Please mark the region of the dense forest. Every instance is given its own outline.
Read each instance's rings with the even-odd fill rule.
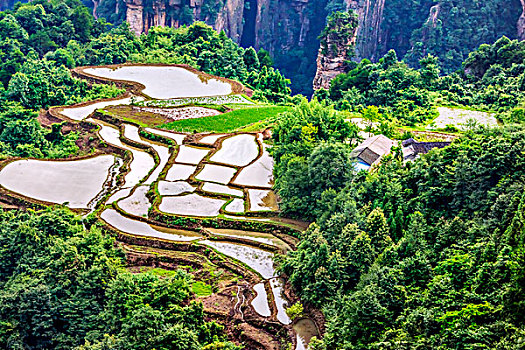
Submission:
[[[114,27],[102,19],[95,19],[81,1],[36,0],[0,13],[0,157],[66,158],[79,152],[76,132],[63,133],[60,127],[44,127],[38,122],[39,113],[46,108],[121,95],[124,90],[113,85],[89,84],[72,76],[70,68],[87,65],[104,65],[128,62],[186,64],[202,71],[241,82],[254,90],[253,101],[286,106],[287,110],[272,120],[271,154],[275,161],[275,186],[283,216],[310,221],[308,229],[302,233],[296,250],[278,257],[278,265],[304,304],[321,310],[327,322],[323,338],[311,341],[309,349],[515,349],[523,347],[525,324],[525,43],[502,35],[511,31],[516,11],[497,1],[468,7],[441,0],[437,26],[421,25],[389,7],[387,24],[408,23],[391,36],[411,37],[376,61],[347,62],[347,71],[335,77],[328,90],[318,90],[310,102],[302,96],[291,96],[290,81],[281,74],[267,51],[240,47],[233,40],[200,22],[179,28],[152,27],[146,35],[136,36],[125,23]],[[240,349],[226,338],[223,325],[207,319],[201,303],[193,301],[192,276],[181,270],[162,277],[151,273],[132,273],[127,270],[124,253],[101,226],[62,207],[43,210],[11,211],[0,209],[0,347],[8,349]],[[471,122],[463,132],[450,125],[445,131],[457,137],[449,147],[433,150],[412,162],[403,162],[401,148],[396,146],[373,171],[355,171],[350,153],[360,139],[359,128],[346,120],[357,115],[372,125],[368,131],[400,140],[415,136],[410,132],[435,117],[438,105],[493,112],[501,125],[491,128]],[[411,3],[417,18],[428,14],[429,2]],[[504,24],[484,20],[498,8],[503,8]],[[341,2],[334,1],[322,11],[346,10]],[[297,50],[293,69],[299,69],[304,47]],[[472,40],[473,27],[479,34]]]
[[[420,70],[411,69],[398,60],[393,50],[375,64],[364,59],[350,71],[333,80],[329,91],[318,91],[324,102],[304,101],[291,112],[283,114],[275,129],[276,188],[282,199],[281,209],[292,216],[309,218],[314,222],[303,235],[297,250],[282,258],[281,267],[304,300],[324,309],[327,320],[327,332],[323,341],[315,344],[315,349],[377,349],[426,348],[460,349],[483,348],[516,349],[525,332],[523,315],[524,277],[525,198],[523,192],[525,183],[524,162],[525,134],[523,114],[524,44],[504,37],[492,45],[483,45],[469,55],[460,72],[440,77],[439,61],[431,55],[422,60]],[[337,110],[362,111],[362,116],[381,121],[375,132],[402,139],[407,138],[396,130],[398,125],[414,125],[427,117],[437,103],[495,110],[505,127],[489,128],[474,124],[447,148],[434,150],[411,163],[404,164],[400,149],[394,149],[374,172],[354,172],[349,155],[352,145],[343,141],[358,136]]]
[[[166,278],[149,273],[130,273],[125,271],[123,253],[114,247],[114,239],[103,233],[100,228],[93,226],[88,231],[84,228],[81,218],[64,209],[32,213],[0,212],[0,247],[0,346],[5,349],[76,349],[80,350],[111,349],[223,349],[236,350],[236,346],[225,341],[221,324],[204,321],[202,304],[189,301],[191,294],[191,275],[180,271]]]
[[[87,82],[72,78],[69,68],[76,66],[110,64],[129,62],[186,64],[206,72],[240,81],[256,90],[254,98],[264,101],[283,102],[289,98],[289,81],[272,67],[273,63],[264,49],[257,53],[253,48],[243,49],[225,36],[200,23],[180,29],[168,28],[153,28],[147,36],[137,37],[130,32],[126,24],[110,30],[104,20],[94,20],[88,9],[75,0],[61,1],[38,0],[27,4],[17,4],[13,10],[0,13],[0,103],[0,154],[24,156],[61,158],[79,151],[74,142],[76,135],[59,135],[58,128],[54,133],[41,127],[36,118],[40,108],[70,104],[101,98],[115,97],[124,91],[113,86],[103,85],[88,86]]]

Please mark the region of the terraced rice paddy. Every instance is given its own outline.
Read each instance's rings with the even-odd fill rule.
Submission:
[[[162,99],[224,95],[230,94],[233,91],[231,85],[216,79],[202,79],[199,75],[181,67],[159,66],[125,66],[117,68],[112,68],[98,67],[85,69],[84,72],[91,75],[107,79],[137,82],[145,86],[143,93],[152,98],[157,99]]]
[[[175,141],[177,145],[182,145],[183,141],[186,137],[187,135],[185,134],[175,133],[157,129],[149,128],[145,128],[146,131],[151,133],[171,139]]]
[[[146,196],[150,186],[137,186],[134,191],[133,194],[126,198],[119,201],[118,204],[119,207],[126,212],[136,216],[146,217],[151,204],[149,200]]]
[[[273,191],[265,190],[253,189],[249,189],[248,194],[250,202],[250,211],[269,211],[276,210],[278,207],[275,195]]]
[[[238,189],[236,189],[223,185],[212,183],[207,182],[203,184],[202,190],[209,193],[222,194],[234,196],[239,197],[243,197],[243,191]]]
[[[217,199],[206,197],[196,194],[188,194],[188,195],[169,197],[163,197],[159,207],[162,212],[185,216],[192,216],[211,217],[218,216],[221,208],[226,202],[225,200]]]
[[[71,208],[87,208],[91,200],[96,197],[98,193],[102,191],[104,184],[108,178],[109,171],[115,162],[115,157],[111,155],[106,155],[86,159],[71,161],[48,161],[28,159],[15,161],[8,164],[0,171],[0,185],[9,190],[27,197],[42,201],[66,205]]]
[[[133,102],[143,101],[143,97],[139,96],[133,96],[129,97],[120,99],[106,101],[96,102],[98,103],[85,104],[81,106],[73,107],[68,107],[58,110],[61,114],[71,119],[79,121],[83,120],[93,113],[95,111],[109,106],[122,105],[127,105]]]
[[[274,164],[273,159],[269,154],[266,145],[263,145],[263,151],[262,156],[253,163],[240,171],[233,183],[238,185],[247,186],[259,187],[266,188],[271,188],[273,183],[273,168]]]
[[[199,118],[213,116],[221,114],[219,111],[214,109],[201,107],[197,107],[189,106],[191,107],[169,108],[140,107],[135,107],[133,108],[139,112],[145,112],[152,113],[166,117],[169,121],[173,121],[187,119]]]
[[[166,180],[169,181],[186,180],[195,172],[196,168],[196,166],[187,165],[181,164],[174,164],[168,171],[167,175],[166,176]]]
[[[269,233],[255,232],[239,230],[230,229],[226,229],[208,228],[207,230],[213,234],[218,236],[239,238],[247,240],[266,244],[272,246],[280,248],[283,252],[291,249],[289,245],[284,242],[280,239]]]
[[[220,138],[226,135],[222,134],[212,134],[202,137],[199,141],[199,143],[205,144],[212,145]]]
[[[241,134],[227,138],[222,142],[222,146],[210,159],[210,161],[239,167],[246,166],[258,157],[259,149],[255,137],[255,136],[248,134]]]
[[[283,280],[280,278],[274,278],[270,280],[270,284],[277,308],[277,318],[279,322],[286,325],[291,323],[291,319],[289,317],[286,313],[286,309],[289,305],[283,294]]]
[[[196,165],[200,163],[205,156],[209,153],[209,150],[200,148],[182,145],[179,149],[175,162],[179,163],[192,164]]]
[[[139,103],[139,105],[146,106],[151,106],[167,108],[174,107],[182,106],[192,104],[200,104],[204,105],[206,104],[213,105],[236,104],[240,104],[253,105],[254,103],[245,97],[241,95],[223,95],[219,96],[206,96],[200,97],[182,98],[163,100],[150,100]]]
[[[170,155],[169,148],[161,145],[144,140],[140,136],[138,127],[128,124],[124,124],[124,136],[131,140],[150,147],[153,148],[159,157],[159,163],[158,165],[145,182],[146,184],[150,184],[156,181],[161,171],[164,169],[168,162]]]
[[[111,155],[100,155],[92,158],[73,161],[16,160],[0,169],[0,186],[32,199],[67,205],[72,208],[93,209],[99,200],[101,205],[96,212],[102,222],[122,235],[132,235],[176,242],[192,242],[203,245],[198,249],[212,250],[247,266],[260,275],[264,281],[253,286],[256,295],[250,306],[260,315],[287,325],[292,323],[285,311],[288,303],[283,294],[283,281],[277,277],[273,261],[275,251],[283,252],[291,249],[287,239],[274,234],[222,228],[204,227],[201,234],[190,230],[180,230],[158,226],[157,217],[149,214],[189,217],[190,222],[227,223],[226,227],[232,223],[274,225],[277,219],[263,217],[268,214],[259,212],[278,211],[277,198],[271,189],[273,181],[273,161],[268,152],[268,146],[262,143],[262,135],[253,133],[229,134],[224,129],[218,134],[191,135],[152,128],[143,128],[148,132],[175,141],[176,145],[151,141],[140,136],[140,128],[125,120],[113,125],[100,120],[86,119],[93,111],[107,106],[131,103],[131,98],[102,101],[75,107],[57,108],[58,112],[73,120],[86,120],[99,126],[98,134],[104,142],[128,152],[132,159],[121,169],[123,177],[117,186],[116,176],[110,176],[124,161]],[[161,101],[147,101],[140,103],[150,112],[178,118],[175,114],[184,112],[209,113],[208,109],[188,107],[175,111],[165,108],[192,103],[253,103],[242,96],[201,97],[207,95],[231,93],[231,85],[215,79],[201,81],[198,75],[179,67],[126,66],[118,69],[101,68],[85,69],[86,73],[106,78],[139,82],[145,86],[144,94],[157,98],[171,98],[195,94],[196,98],[176,99]],[[298,348],[303,350],[311,337],[308,324],[303,322],[296,328]],[[245,297],[239,299],[235,310],[241,310]],[[271,290],[273,298],[266,293]]]
[[[225,207],[225,211],[232,213],[243,213],[244,211],[244,203],[245,203],[243,199],[235,198]]]
[[[202,170],[194,177],[201,181],[205,181],[214,182],[222,184],[228,184],[233,177],[236,171],[236,169],[228,167],[210,164],[206,164]]]
[[[194,192],[196,188],[188,183],[183,181],[172,182],[166,181],[160,181],[158,184],[158,191],[161,196],[175,196],[180,194]]]
[[[123,144],[120,139],[120,132],[116,127],[110,126],[101,122],[96,122],[100,126],[99,135],[104,141],[117,147],[130,151],[132,154],[133,159],[130,165],[130,170],[125,177],[125,187],[133,187],[136,185],[148,175],[151,169],[155,168],[155,162],[152,156],[146,152]]]
[[[257,283],[253,288],[257,295],[253,300],[251,304],[256,312],[263,317],[267,317],[271,316],[271,311],[269,307],[267,293],[264,286],[264,283]]]
[[[266,280],[275,276],[275,270],[273,260],[274,254],[260,249],[254,248],[250,246],[230,243],[206,240],[203,240],[198,243],[205,245],[214,249],[221,253],[234,258],[245,264],[261,275]]]
[[[439,116],[426,128],[430,130],[435,129],[444,129],[447,125],[451,125],[463,130],[467,128],[468,123],[472,121],[480,125],[489,126],[493,127],[498,125],[497,119],[490,113],[479,111],[466,110],[457,108],[442,107],[438,107]]]
[[[173,241],[193,241],[202,238],[198,234],[191,231],[178,230],[162,228],[147,224],[147,223],[131,219],[120,214],[115,209],[106,209],[100,214],[101,219],[109,225],[122,232],[134,235],[158,238]]]

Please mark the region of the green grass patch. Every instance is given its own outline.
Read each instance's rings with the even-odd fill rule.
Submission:
[[[141,272],[146,272],[161,277],[172,277],[176,275],[177,271],[162,269],[162,268],[142,267],[141,266],[140,271]]]
[[[192,290],[197,296],[202,297],[208,296],[212,294],[212,287],[201,281],[197,281],[192,284]]]
[[[231,132],[245,126],[266,120],[275,117],[281,113],[291,109],[291,107],[285,106],[252,106],[254,107],[237,109],[230,112],[214,116],[199,118],[180,120],[164,124],[160,127],[170,130],[181,132],[215,132],[222,133]]]

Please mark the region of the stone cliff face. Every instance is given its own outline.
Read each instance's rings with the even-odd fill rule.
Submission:
[[[126,20],[137,35],[146,32],[153,26],[168,26],[177,27],[183,24],[180,19],[180,12],[190,10],[193,21],[203,21],[212,26],[219,31],[223,30],[236,42],[240,43],[247,23],[251,22],[254,27],[254,33],[250,33],[255,48],[263,47],[270,52],[286,49],[295,46],[304,44],[310,31],[310,19],[305,10],[308,4],[308,0],[275,1],[269,0],[160,0],[148,1],[148,7],[145,0],[124,0],[126,16]],[[253,18],[247,18],[245,7],[254,6],[255,10]],[[219,9],[213,14],[203,11],[204,6],[211,7]],[[92,0],[97,3],[102,0]]]
[[[125,19],[129,24],[132,31],[139,35],[146,32],[153,26],[159,26],[178,27],[183,24],[188,24],[188,22],[201,21],[213,26],[218,31],[224,30],[235,41],[239,42],[242,35],[243,25],[243,11],[245,3],[244,0],[155,0],[151,1],[143,0],[124,0]],[[209,11],[208,8],[214,8],[214,11]]]
[[[277,65],[285,75],[292,78],[292,87],[294,91],[307,94],[311,92],[311,82],[315,73],[315,61],[319,43],[317,37],[325,25],[326,15],[325,7],[328,0],[94,0],[94,7],[99,8],[98,16],[108,18],[118,11],[125,14],[124,18],[137,35],[146,32],[153,26],[167,26],[176,27],[196,21],[203,21],[219,31],[223,31],[236,42],[245,47],[252,46],[257,50],[263,48],[270,52]],[[293,84],[298,81],[308,90],[295,89]],[[297,74],[303,74],[304,78],[296,79]],[[292,52],[293,60],[287,55]],[[120,9],[114,7],[121,4]]]
[[[385,50],[385,32],[382,30],[383,14],[385,6],[385,0],[344,0],[348,10],[354,10],[358,16],[358,25],[356,45],[356,58],[368,58],[372,60],[378,59],[381,52]]]
[[[328,89],[330,85],[330,81],[336,76],[345,72],[347,63],[354,56],[354,47],[357,35],[357,17],[353,13],[349,15],[341,14],[330,18],[325,29],[321,35],[321,41],[317,61],[317,69],[313,84],[314,91],[321,88]]]
[[[522,9],[522,13],[518,21],[517,28],[518,36],[519,40],[525,40],[525,0],[521,0]]]

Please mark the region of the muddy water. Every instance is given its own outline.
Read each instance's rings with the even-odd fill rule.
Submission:
[[[264,282],[256,284],[253,288],[256,293],[256,297],[253,299],[251,304],[256,312],[260,315],[264,317],[271,317],[271,311],[269,307],[267,294],[266,290],[264,286]]]
[[[274,211],[278,210],[278,206],[276,197],[273,191],[268,190],[250,189],[249,188],[248,192],[250,203],[250,211]]]
[[[283,324],[287,325],[291,323],[290,319],[286,313],[286,308],[290,306],[285,298],[283,294],[283,289],[284,281],[280,278],[274,278],[270,280],[270,285],[274,296],[277,309],[277,320]]]
[[[245,264],[260,274],[263,278],[268,279],[274,277],[275,271],[273,260],[274,254],[266,251],[248,246],[237,244],[206,240],[198,242],[214,249],[223,254],[234,258]]]
[[[45,161],[28,159],[11,162],[0,171],[0,185],[11,191],[39,200],[66,205],[71,208],[88,208],[88,204],[102,191],[104,184],[108,178],[109,171],[115,162],[115,157],[111,155],[104,155],[91,158],[73,161]]]
[[[311,338],[315,336],[319,338],[319,332],[314,322],[311,319],[305,318],[297,321],[293,326],[293,328],[296,334],[297,345],[295,349],[298,350],[306,350]]]
[[[148,211],[151,206],[150,202],[146,195],[149,190],[149,186],[138,186],[131,195],[124,199],[120,200],[117,204],[121,209],[130,214],[141,217],[148,217]]]
[[[170,229],[154,226],[143,222],[131,219],[123,216],[113,209],[107,209],[102,212],[101,217],[107,224],[123,232],[134,235],[144,236],[176,241],[194,241],[203,238],[194,232],[182,230]]]
[[[246,166],[258,156],[259,152],[258,144],[257,144],[255,136],[250,134],[242,134],[223,139],[221,147],[210,159],[212,161],[234,166]]]
[[[98,121],[89,120],[96,123],[102,128],[99,131],[100,137],[106,142],[115,146],[131,151],[133,156],[133,160],[130,165],[130,170],[125,177],[125,183],[124,187],[133,187],[146,177],[151,169],[155,167],[155,162],[152,156],[146,152],[125,145],[119,140],[120,133],[118,129]]]
[[[126,80],[140,83],[145,86],[143,93],[155,99],[164,99],[186,97],[197,97],[206,96],[227,95],[231,93],[232,89],[231,85],[216,79],[209,79],[205,82],[196,74],[190,71],[180,67],[138,66],[126,66],[114,69],[101,67],[84,69],[84,72],[95,76],[117,80]]]

